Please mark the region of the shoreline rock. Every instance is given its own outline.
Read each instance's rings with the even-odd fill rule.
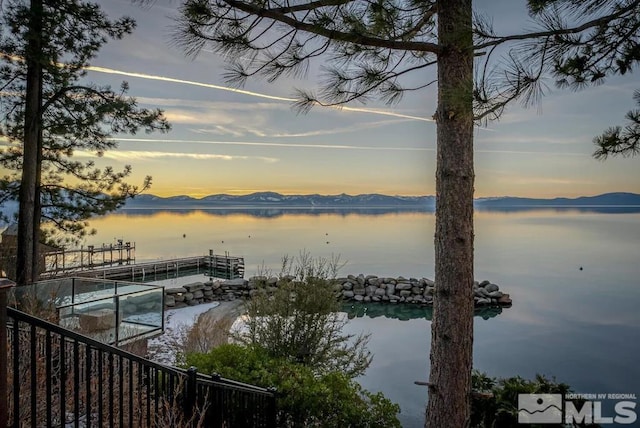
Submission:
[[[396,278],[359,274],[336,278],[334,288],[336,292],[344,301],[365,302],[378,302],[392,304],[407,304],[425,306],[432,306],[436,287],[435,281],[425,278],[406,278],[400,275]],[[255,276],[248,279],[221,280],[188,284],[181,287],[165,289],[165,308],[178,308],[216,301],[230,301],[238,299],[248,299],[257,292],[269,292],[275,290],[279,284],[293,280],[293,277],[278,278],[274,277]],[[513,304],[510,295],[503,292],[497,284],[485,280],[480,282],[474,280],[473,291],[475,307],[509,307]]]

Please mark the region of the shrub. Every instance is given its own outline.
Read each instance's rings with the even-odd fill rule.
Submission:
[[[341,299],[336,295],[334,277],[339,265],[339,259],[312,258],[307,252],[301,252],[297,259],[284,258],[282,271],[277,287],[269,287],[265,284],[256,290],[246,306],[248,316],[246,332],[237,338],[239,342],[248,345],[257,345],[266,350],[271,357],[292,359],[311,368],[317,373],[327,373],[333,371],[339,371],[353,377],[363,374],[371,361],[371,353],[366,349],[368,335],[350,335],[342,333],[347,319],[341,312]]]
[[[186,358],[186,365],[197,367],[199,371],[220,374],[221,376],[264,387],[274,387],[278,390],[277,399],[280,426],[300,427],[304,426],[315,427],[392,428],[401,426],[396,416],[400,410],[398,405],[391,402],[380,393],[374,394],[365,390],[347,374],[338,371],[334,371],[318,374],[312,368],[286,358],[271,356],[267,350],[258,346],[244,346],[237,344],[226,344],[218,347],[205,354],[201,353],[187,353]]]
[[[523,426],[518,423],[518,394],[526,393],[549,394],[566,394],[572,392],[569,385],[558,382],[554,378],[550,379],[542,375],[538,375],[532,380],[525,379],[519,376],[498,379],[490,377],[483,373],[474,370],[472,377],[472,389],[483,394],[473,394],[472,403],[471,428],[507,428]],[[552,427],[563,428],[567,426],[563,424],[546,424],[539,427]],[[586,425],[580,424],[579,426],[599,427],[599,425],[595,424]],[[575,400],[580,405],[584,404],[582,400]],[[526,425],[530,427],[537,427],[539,425]]]

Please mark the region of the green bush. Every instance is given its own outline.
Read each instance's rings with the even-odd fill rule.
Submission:
[[[474,370],[472,377],[472,390],[478,393],[487,393],[485,394],[474,394],[471,399],[472,404],[471,427],[476,428],[515,428],[519,427],[542,428],[563,428],[569,426],[564,424],[546,424],[542,425],[530,424],[518,424],[518,394],[526,393],[547,394],[566,394],[572,392],[569,385],[557,382],[554,378],[550,379],[542,375],[538,375],[532,380],[525,379],[519,376],[498,379],[490,377],[483,373]],[[577,426],[600,427],[596,424],[579,424]],[[573,400],[580,405],[584,404],[579,400]]]
[[[267,350],[270,356],[276,358],[289,358],[312,368],[317,375],[339,370],[353,378],[362,375],[371,362],[371,353],[367,350],[368,334],[352,335],[344,333],[344,328],[348,320],[341,312],[342,300],[337,288],[342,289],[333,278],[339,263],[339,259],[312,258],[309,253],[303,251],[297,258],[291,259],[286,256],[283,260],[283,269],[276,287],[270,287],[265,283],[256,288],[251,299],[246,304],[247,320],[246,331],[236,337],[238,341],[248,346],[256,345]]]
[[[380,393],[374,394],[365,390],[347,374],[338,371],[334,371],[318,374],[310,367],[285,358],[271,356],[265,349],[257,346],[243,346],[236,344],[224,344],[206,353],[187,353],[185,365],[197,367],[199,371],[212,374],[216,373],[228,378],[264,387],[274,387],[278,390],[277,399],[280,426],[301,427],[319,427],[386,428],[401,427],[396,415],[400,412],[400,407],[387,399]]]

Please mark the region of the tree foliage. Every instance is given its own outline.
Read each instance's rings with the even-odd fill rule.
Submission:
[[[191,54],[196,54],[206,46],[224,55],[228,60],[227,81],[240,86],[251,76],[261,76],[272,82],[283,75],[302,76],[308,71],[312,60],[321,57],[326,59],[318,93],[300,91],[299,107],[304,110],[316,104],[341,104],[356,100],[365,102],[376,97],[392,104],[400,101],[403,92],[421,90],[436,83],[434,75],[426,71],[436,64],[442,49],[436,34],[438,5],[437,1],[379,1],[341,0],[298,2],[283,1],[187,0],[182,7],[176,40]],[[496,34],[490,20],[478,10],[473,22],[474,45],[464,47],[475,51],[476,60],[474,100],[477,119],[497,119],[510,102],[518,100],[527,106],[538,102],[547,89],[544,79],[551,76],[559,87],[578,89],[603,82],[607,76],[631,73],[640,59],[639,0],[529,0],[532,31],[506,35]]]
[[[24,1],[8,1],[3,4],[0,39],[0,138],[4,139],[0,157],[0,166],[6,171],[0,182],[0,202],[17,199],[20,182],[20,173],[22,169],[25,104],[26,56],[33,55],[42,68],[42,140],[40,194],[42,219],[51,223],[57,231],[79,237],[86,233],[87,218],[117,209],[125,200],[151,185],[151,178],[147,177],[139,187],[125,182],[131,171],[129,164],[119,171],[111,167],[98,167],[92,158],[99,158],[108,150],[116,148],[118,143],[111,137],[118,134],[169,130],[169,125],[160,111],[140,108],[135,99],[127,96],[128,84],[124,83],[117,89],[88,82],[86,68],[102,46],[111,39],[120,39],[133,31],[135,24],[130,18],[109,19],[97,5],[77,0],[54,1],[48,0],[43,3],[42,17],[41,52],[28,52],[29,17],[32,12]]]
[[[374,394],[365,390],[347,375],[339,371],[328,371],[319,375],[311,367],[280,357],[275,357],[268,351],[258,346],[245,347],[237,344],[225,344],[205,353],[188,353],[186,357],[186,366],[196,366],[200,371],[264,387],[275,387],[277,392],[277,405],[279,412],[279,426],[288,427],[298,427],[307,426],[333,428],[351,427],[356,428],[386,428],[401,427],[396,415],[400,412],[400,407],[387,399],[380,393]]]
[[[277,284],[269,284],[266,277],[254,292],[252,298],[246,304],[247,314],[246,331],[237,338],[244,344],[261,346],[274,358],[283,358],[300,363],[318,373],[339,371],[351,377],[362,375],[371,362],[371,355],[367,349],[368,335],[353,335],[344,333],[343,329],[347,322],[345,314],[341,313],[341,299],[336,292],[336,283],[329,276],[339,263],[338,259],[313,258],[303,251],[297,259],[283,259],[283,271]]]
[[[594,144],[598,147],[593,155],[597,159],[605,159],[610,156],[633,156],[640,153],[640,90],[635,90],[634,97],[639,109],[630,110],[625,117],[629,122],[625,127],[617,126],[611,127],[602,134],[594,139]]]
[[[472,407],[471,428],[508,428],[518,426],[518,394],[559,394],[564,395],[574,392],[569,385],[558,381],[554,378],[550,379],[543,375],[538,374],[531,380],[517,376],[506,378],[494,378],[475,370],[472,377],[473,390],[484,394],[477,394],[472,397]],[[563,423],[559,424],[527,425],[533,427],[550,427],[563,428],[569,426]],[[598,428],[598,424],[575,423],[571,426],[589,427]],[[581,408],[585,400],[579,399],[573,401]]]

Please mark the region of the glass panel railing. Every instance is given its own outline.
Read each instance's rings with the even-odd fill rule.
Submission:
[[[98,299],[79,304],[65,306],[58,308],[59,320],[60,325],[106,343],[113,343],[117,340],[116,333],[117,322],[116,315],[117,298],[112,297],[108,298]]]
[[[147,325],[155,327],[162,327],[162,304],[163,290],[159,288],[141,292],[134,293],[120,297],[120,305],[121,317],[123,321]]]
[[[81,303],[87,301],[108,297],[108,296],[112,297],[117,294],[117,288],[114,281],[85,278],[71,278],[73,287],[73,303]]]
[[[29,286],[12,289],[11,303],[17,307],[41,318],[60,323],[60,325],[110,344],[119,344],[139,336],[162,332],[164,325],[164,288],[155,285],[77,277],[42,281]]]

